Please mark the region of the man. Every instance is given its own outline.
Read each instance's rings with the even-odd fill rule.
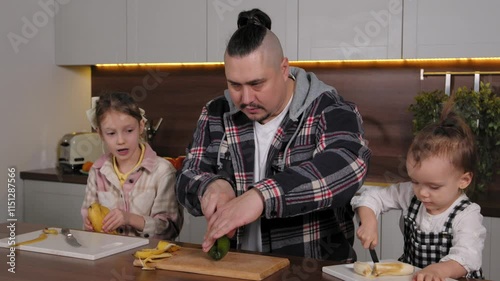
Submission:
[[[353,213],[349,203],[351,198],[362,184],[367,171],[370,152],[364,139],[360,116],[354,105],[343,101],[333,88],[318,80],[316,76],[299,68],[290,67],[276,35],[267,28],[258,15],[253,15],[247,24],[238,29],[230,39],[224,56],[226,77],[228,86],[224,96],[212,100],[203,108],[193,140],[188,149],[182,172],[178,177],[176,189],[179,202],[194,216],[204,215],[209,223],[202,246],[204,251],[208,251],[216,239],[224,235],[233,236],[237,230],[236,248],[323,259],[345,261],[355,259],[352,243],[354,238]]]

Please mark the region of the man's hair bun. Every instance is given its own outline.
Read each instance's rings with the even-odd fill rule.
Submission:
[[[269,16],[265,13],[259,9],[256,8],[248,11],[243,11],[239,13],[237,23],[238,28],[240,28],[244,26],[252,24],[255,25],[263,26],[270,30],[271,30],[271,20]]]

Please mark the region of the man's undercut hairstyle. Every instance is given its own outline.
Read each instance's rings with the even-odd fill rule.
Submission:
[[[267,31],[271,29],[271,20],[267,14],[258,9],[251,9],[253,10],[240,12],[237,23],[238,25],[238,30],[233,34],[228,43],[226,51],[227,55],[234,57],[242,57],[251,53],[260,47],[267,33]]]

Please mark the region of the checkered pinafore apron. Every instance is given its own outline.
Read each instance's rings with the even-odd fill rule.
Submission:
[[[442,258],[448,254],[452,245],[453,234],[452,231],[452,222],[458,213],[466,208],[471,202],[465,199],[455,206],[453,210],[449,215],[443,227],[443,231],[437,233],[431,232],[427,233],[418,229],[415,221],[421,202],[414,195],[408,209],[408,213],[404,218],[404,253],[398,260],[422,268],[430,264],[437,263]],[[482,270],[469,272],[467,275],[468,278],[483,279]]]

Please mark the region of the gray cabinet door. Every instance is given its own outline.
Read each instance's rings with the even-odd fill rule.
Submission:
[[[484,57],[498,57],[500,53],[500,38],[498,30],[500,23],[498,12],[500,8],[500,1],[492,0],[471,1],[467,0],[421,0],[417,1],[404,1],[403,58],[461,58]]]
[[[58,4],[59,11],[56,12],[54,21],[55,27],[55,62],[59,65],[91,65],[101,63],[122,63],[126,62],[126,0],[109,0],[105,1],[97,0],[86,0],[84,1],[64,1],[65,4]]]
[[[329,0],[299,0],[298,21],[299,19],[298,60],[347,60],[370,59],[401,59],[402,18],[403,0],[381,0],[377,1],[367,0],[335,1]]]
[[[65,227],[79,229],[83,229],[83,223],[80,210],[82,205],[85,194],[85,185],[44,181],[24,180],[24,221],[28,223],[44,224],[48,227]]]

